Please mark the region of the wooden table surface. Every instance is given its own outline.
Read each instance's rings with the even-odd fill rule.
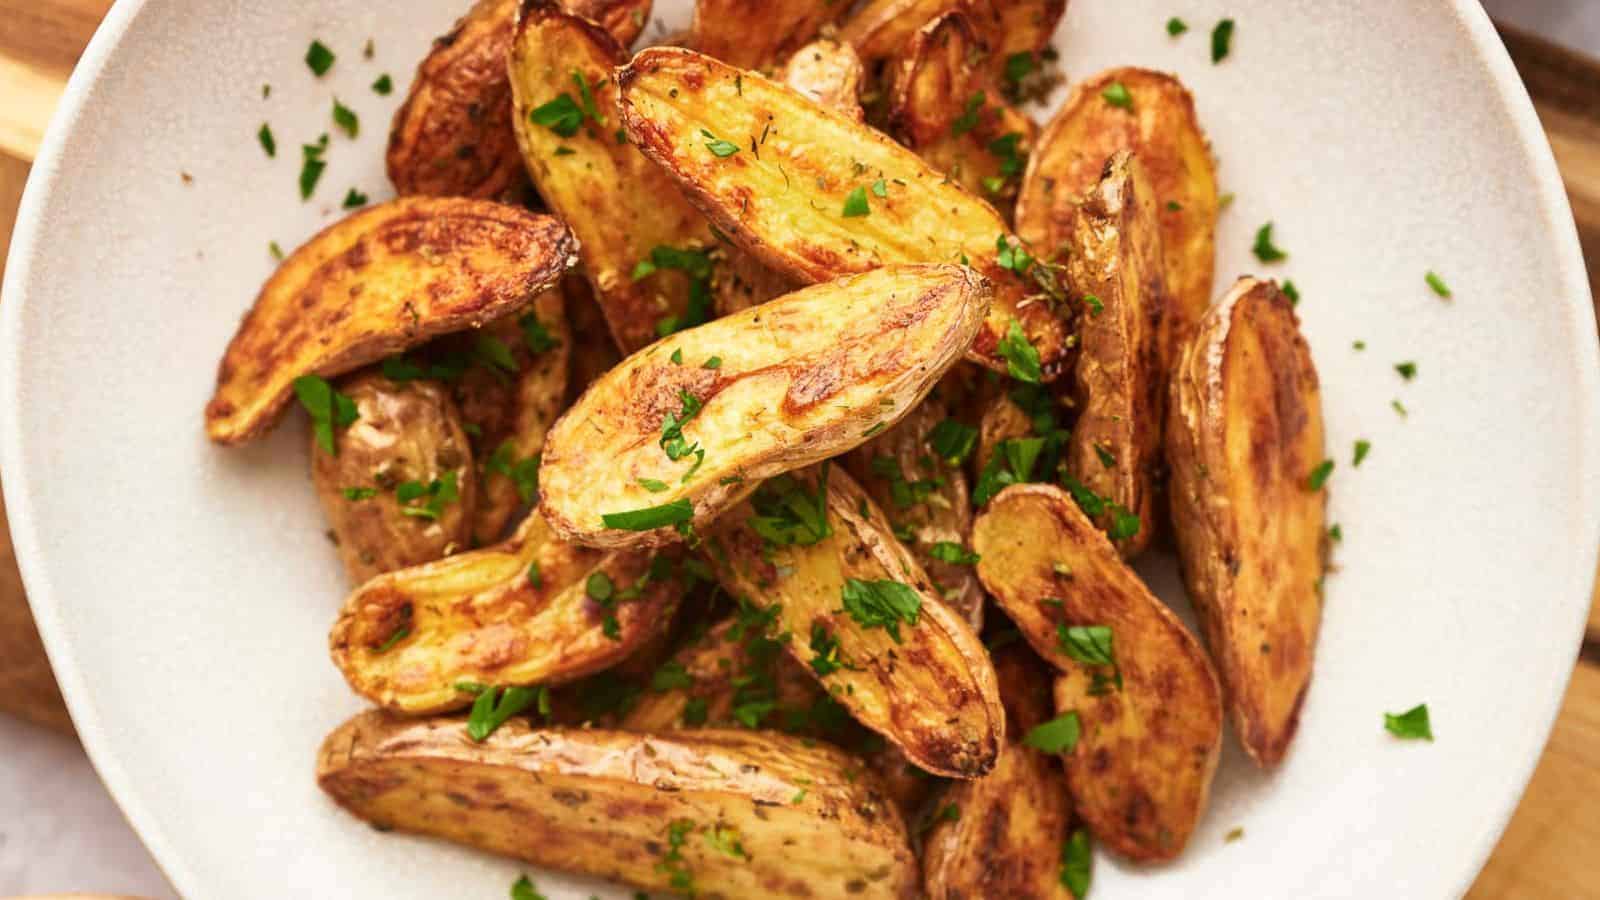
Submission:
[[[1468,895],[1473,900],[1510,900],[1514,898],[1574,898],[1600,896],[1600,657],[1600,596],[1597,592],[1585,641],[1554,732],[1526,795],[1494,855]],[[0,261],[4,257],[28,168],[72,66],[110,4],[110,0],[0,0]],[[1502,28],[1503,35],[1546,128],[1566,182],[1596,295],[1600,296],[1600,71],[1600,63],[1562,50],[1536,38]],[[71,727],[28,614],[0,502],[0,709],[66,731]]]

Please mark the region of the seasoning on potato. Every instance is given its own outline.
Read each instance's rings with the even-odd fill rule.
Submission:
[[[336,376],[420,344],[437,335],[480,326],[524,307],[577,262],[575,241],[557,219],[478,199],[411,197],[371,207],[330,226],[294,252],[267,281],[229,345],[219,366],[216,390],[205,411],[208,437],[218,444],[241,444],[270,431],[289,401],[295,379],[305,375]]]
[[[913,409],[972,340],[987,311],[990,288],[975,272],[959,266],[890,266],[808,288],[660,341],[631,356],[596,382],[551,430],[542,462],[540,511],[563,538],[595,547],[659,546],[684,540],[692,529],[711,523],[764,479],[847,451],[897,422]]]
[[[1054,692],[1058,717],[1025,735],[1030,746],[1062,755],[1075,811],[1105,846],[1134,860],[1166,860],[1180,854],[1204,810],[1218,759],[1222,726],[1222,695],[1211,663],[1197,639],[1146,587],[1072,497],[1055,486],[1032,484],[1009,487],[994,499],[974,523],[973,546],[980,555],[978,577],[1036,652],[1059,670]]]
[[[369,711],[350,720],[326,737],[316,763],[318,785],[346,810],[378,827],[435,836],[550,868],[617,880],[644,890],[714,897],[786,897],[847,896],[871,900],[909,900],[917,896],[919,877],[905,825],[870,774],[848,755],[822,744],[768,732],[701,730],[651,736],[604,730],[531,729],[519,721],[505,722],[480,742],[473,740],[463,719],[402,720]]]
[[[468,546],[477,498],[470,446],[457,408],[447,392],[435,383],[420,381],[398,384],[371,371],[340,381],[334,388],[354,404],[358,418],[347,428],[337,431],[331,453],[313,435],[311,453],[311,476],[351,582],[360,584],[381,573],[435,560]]]
[[[1310,679],[1320,620],[1326,544],[1326,488],[1309,484],[1310,474],[1325,460],[1323,415],[1318,377],[1290,300],[1273,283],[1243,277],[1201,320],[1197,333],[1182,349],[1172,377],[1167,452],[1171,473],[1171,504],[1186,583],[1221,675],[1235,729],[1248,754],[1258,765],[1271,766],[1282,760],[1294,735]]]
[[[461,690],[462,683],[490,685],[549,685],[571,681],[619,662],[656,634],[681,597],[685,586],[671,555],[590,550],[559,541],[536,514],[530,514],[515,535],[502,545],[384,574],[358,588],[346,601],[328,639],[333,660],[356,692],[385,708],[412,714],[448,711],[471,704],[475,695]]]

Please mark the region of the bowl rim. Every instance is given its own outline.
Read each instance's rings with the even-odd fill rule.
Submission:
[[[1586,364],[1577,385],[1580,407],[1593,411],[1581,428],[1583,470],[1579,473],[1589,541],[1578,549],[1580,595],[1568,599],[1574,659],[1584,637],[1594,585],[1590,579],[1600,555],[1600,423],[1600,341],[1586,268],[1567,194],[1548,139],[1528,93],[1487,11],[1475,0],[1448,0],[1447,11],[1454,14],[1477,58],[1483,62],[1537,177],[1534,186],[1554,242],[1568,314],[1576,324],[1574,358]],[[132,788],[132,778],[111,746],[56,611],[58,605],[42,561],[41,543],[33,525],[31,496],[17,486],[25,477],[21,430],[14,415],[0,418],[0,470],[11,474],[3,489],[15,555],[31,610],[78,738],[105,787],[163,874],[181,896],[198,895],[198,876]],[[36,254],[41,212],[61,172],[61,161],[76,124],[107,63],[146,6],[168,0],[115,0],[71,73],[31,167],[17,215],[0,296],[0,408],[19,409],[22,350],[18,339],[32,262]],[[1548,741],[1573,671],[1569,670],[1543,699],[1536,716],[1542,738],[1527,757],[1506,767],[1514,789],[1484,822],[1474,845],[1458,856],[1461,864],[1450,895],[1461,896],[1472,886],[1514,813]]]

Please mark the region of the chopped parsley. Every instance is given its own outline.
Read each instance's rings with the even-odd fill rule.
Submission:
[[[1108,537],[1114,542],[1130,539],[1138,534],[1142,526],[1140,517],[1123,506],[1097,494],[1085,485],[1070,476],[1064,476],[1063,484],[1086,515],[1096,521],[1109,514],[1110,526],[1106,529]]]
[[[1114,81],[1101,92],[1102,98],[1109,104],[1115,107],[1132,110],[1132,98],[1130,93],[1122,82]]]
[[[1085,900],[1090,887],[1092,872],[1092,854],[1089,834],[1086,829],[1080,828],[1074,830],[1064,843],[1061,852],[1059,881],[1073,896],[1076,900]]]
[[[1020,243],[1013,245],[1003,233],[996,239],[997,263],[1001,268],[1013,271],[1020,275],[1026,274],[1035,260]]]
[[[691,521],[694,513],[692,503],[686,497],[657,506],[602,515],[602,522],[606,528],[631,531],[646,531],[670,525],[681,525]]]
[[[741,150],[738,145],[724,139],[720,139],[707,130],[702,129],[701,134],[710,140],[705,142],[706,148],[715,156],[719,158],[727,158],[737,153]]]
[[[1343,537],[1342,525],[1336,522],[1327,529],[1328,538],[1333,542],[1341,542]]]
[[[1390,734],[1403,739],[1420,739],[1434,741],[1427,704],[1423,703],[1409,710],[1399,714],[1385,713],[1385,728]]]
[[[813,620],[808,648],[814,653],[809,663],[813,671],[821,678],[843,669],[855,668],[842,654],[836,638],[826,627],[821,620]]]
[[[694,453],[700,449],[698,443],[690,443],[682,434],[683,426],[696,417],[704,406],[694,395],[680,388],[679,395],[681,406],[677,413],[669,412],[664,415],[662,423],[662,435],[658,442],[670,460],[676,461]]]
[[[1397,399],[1391,400],[1391,407],[1395,410],[1397,414],[1404,418],[1408,417],[1408,409]]]
[[[502,475],[512,480],[523,503],[530,503],[537,493],[539,484],[538,473],[542,455],[537,453],[520,461],[516,461],[516,447],[514,441],[508,438],[499,445],[484,464],[485,470],[491,473]]]
[[[401,504],[400,512],[404,515],[433,521],[439,519],[447,505],[459,500],[459,488],[457,471],[451,470],[438,479],[433,480],[427,484],[415,480],[403,482],[396,487],[396,498]]]
[[[841,592],[844,610],[863,628],[881,627],[887,631],[896,644],[901,643],[899,626],[902,621],[912,626],[918,623],[922,604],[919,594],[908,585],[894,580],[864,581],[847,577]]]
[[[394,632],[380,644],[372,648],[373,652],[377,654],[385,653],[411,634],[411,624],[414,613],[412,605],[408,603],[399,608],[400,616],[400,621]]]
[[[1252,251],[1258,260],[1264,263],[1278,262],[1287,258],[1288,254],[1274,245],[1272,237],[1273,223],[1269,221],[1257,230]]]
[[[1166,25],[1166,30],[1169,36],[1175,37],[1184,33],[1188,30],[1188,26],[1184,20],[1176,17],[1168,18]]]
[[[1038,351],[1029,341],[1018,320],[1012,319],[1009,324],[1005,336],[997,343],[997,350],[1007,364],[1007,374],[1014,379],[1027,383],[1038,384],[1042,378],[1040,357]]]
[[[962,114],[952,121],[951,128],[952,136],[959,137],[975,129],[979,122],[979,117],[984,107],[987,98],[983,91],[978,91],[967,100]]]
[[[1352,344],[1352,348],[1357,351],[1364,351],[1367,347],[1365,340],[1355,340]]]
[[[1057,630],[1059,649],[1073,660],[1088,665],[1116,665],[1113,644],[1113,632],[1109,626],[1070,626],[1060,625]]]
[[[1358,467],[1367,456],[1371,448],[1371,443],[1365,439],[1355,440],[1354,445],[1352,467]]]
[[[689,279],[687,305],[682,315],[667,315],[657,322],[656,329],[658,337],[664,337],[683,329],[694,327],[709,321],[712,306],[710,286],[714,262],[706,251],[691,249],[681,249],[659,244],[651,250],[649,257],[638,261],[631,273],[631,278],[637,281],[662,270],[682,271]]]
[[[1435,294],[1442,298],[1449,299],[1453,296],[1451,290],[1439,275],[1432,271],[1428,271],[1425,276],[1425,281]]]
[[[718,370],[722,365],[722,357],[714,355],[710,357],[702,364],[702,368],[709,370]]]
[[[857,186],[847,196],[844,202],[842,214],[845,218],[869,216],[870,210],[865,187]]]
[[[352,187],[348,191],[342,203],[342,207],[347,210],[358,209],[366,205],[369,200],[368,195],[365,194]]]
[[[749,521],[749,527],[772,546],[812,546],[833,533],[827,514],[827,482],[829,466],[825,462],[820,468],[817,490],[814,495],[806,491],[802,483],[790,475],[779,475],[763,483],[751,497],[751,504],[756,514]]]
[[[336,125],[352,139],[357,138],[359,134],[359,117],[354,111],[335,98],[333,102],[332,117]]]
[[[685,843],[688,835],[695,827],[692,820],[685,818],[672,821],[668,826],[668,851],[655,867],[658,872],[668,875],[670,884],[674,890],[687,894],[693,894],[693,881],[692,874],[686,866],[681,850]]]
[[[385,73],[372,83],[371,88],[375,93],[381,96],[386,96],[392,93],[393,89],[393,82],[391,76]]]
[[[1412,380],[1417,374],[1417,364],[1412,361],[1408,361],[1395,364],[1394,369],[1402,378],[1408,381]]]
[[[284,252],[279,244],[275,241],[269,241],[268,249],[274,259],[280,262],[284,260],[285,256]]]
[[[536,588],[542,588],[544,583],[541,569],[537,561],[532,561],[527,572],[527,577],[530,583]]]
[[[749,859],[748,855],[742,846],[738,830],[731,826],[718,824],[707,830],[706,835],[707,842],[714,848],[734,858]]]
[[[328,145],[328,136],[323,134],[317,143],[302,145],[303,158],[301,171],[299,175],[299,190],[303,201],[311,197],[326,167],[326,162],[322,157]]]
[[[1300,293],[1292,280],[1286,279],[1281,286],[1281,292],[1290,299],[1292,305],[1297,305],[1300,301]]]
[[[476,698],[472,706],[468,723],[468,733],[472,740],[481,743],[509,719],[522,712],[538,698],[541,709],[548,708],[547,687],[527,687],[521,686],[501,687],[458,684],[456,690],[472,690],[476,692]]]
[[[675,690],[692,688],[694,681],[682,663],[675,661],[669,661],[656,670],[652,677],[651,684],[652,690],[659,693],[664,693]]]
[[[1333,470],[1335,464],[1332,459],[1326,459],[1314,467],[1307,477],[1306,484],[1307,489],[1314,492],[1322,489]]]
[[[276,154],[276,143],[274,135],[268,123],[263,123],[258,132],[258,140],[268,158],[275,158]]]
[[[555,98],[533,109],[528,116],[533,124],[546,127],[559,136],[564,137],[571,137],[577,134],[583,123],[583,111],[568,93],[562,93]]]
[[[546,896],[539,892],[529,878],[524,873],[512,886],[510,892],[511,900],[547,900]]]
[[[304,60],[315,76],[320,78],[331,68],[336,59],[335,54],[319,40],[313,40],[309,46]]]
[[[1026,51],[1021,51],[1007,56],[1005,60],[1003,74],[1004,80],[1014,86],[1019,85],[1038,68],[1032,52]]]
[[[1211,35],[1211,58],[1214,64],[1218,63],[1228,56],[1231,48],[1231,42],[1235,27],[1234,19],[1222,19],[1214,28]]]
[[[1047,753],[1071,753],[1076,747],[1080,734],[1080,720],[1077,711],[1071,711],[1028,730],[1023,739],[1024,744]]]
[[[667,483],[656,479],[646,478],[640,478],[636,479],[637,483],[648,491],[654,493],[658,493],[666,491],[669,487]]]
[[[523,333],[525,343],[531,353],[537,355],[556,348],[561,344],[538,319],[536,313],[531,312],[519,318],[518,323]]]
[[[353,400],[334,389],[325,379],[315,375],[305,375],[294,380],[293,385],[294,393],[311,418],[315,442],[330,455],[338,456],[334,433],[335,428],[346,428],[358,419],[357,407]]]
[[[377,489],[370,487],[347,487],[342,490],[342,494],[345,499],[349,501],[356,502],[374,498],[377,494]]]
[[[981,558],[979,554],[968,549],[959,543],[946,541],[941,541],[933,544],[928,551],[929,556],[940,561],[953,564],[970,565],[979,562]]]
[[[972,502],[975,507],[981,507],[1007,486],[1023,483],[1031,480],[1037,461],[1046,444],[1046,438],[1031,437],[1008,439],[999,443],[989,460],[980,473],[972,494]]]
[[[928,438],[929,446],[940,459],[953,466],[959,465],[966,460],[976,446],[978,435],[978,429],[953,419],[943,419],[931,430]]]
[[[491,368],[496,368],[508,373],[516,373],[520,368],[512,352],[506,342],[491,334],[479,331],[474,340],[474,350],[477,357],[482,360]]]
[[[880,178],[871,185],[871,191],[873,195],[885,200],[888,196],[887,183],[885,179]]]
[[[1084,295],[1083,302],[1093,316],[1097,316],[1103,313],[1104,309],[1103,301],[1094,294]]]

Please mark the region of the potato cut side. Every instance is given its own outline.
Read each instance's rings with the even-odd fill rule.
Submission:
[[[987,63],[992,55],[969,19],[958,11],[936,17],[913,37],[901,62],[889,113],[890,129],[900,141],[973,194],[987,199],[1004,210],[1013,203],[1037,128],[1028,116],[1007,103]]]
[[[903,53],[918,31],[943,14],[958,11],[971,20],[988,51],[983,62],[997,80],[1010,56],[1020,53],[1038,54],[1048,45],[1065,11],[1067,0],[866,0],[842,26],[839,38],[853,45],[869,68]]]
[[[694,52],[675,48],[650,48],[619,71],[623,120],[631,139],[677,181],[720,230],[777,271],[809,283],[898,263],[968,263],[996,286],[988,321],[969,352],[970,358],[1006,372],[1009,359],[1032,358],[1045,381],[1057,376],[1067,350],[1067,326],[1056,313],[1052,298],[1036,281],[1000,264],[998,242],[1010,242],[1009,231],[994,207],[965,191],[906,148],[847,115],[826,108],[784,86]],[[1015,322],[1021,333],[1009,355],[1001,345]]]
[[[865,73],[862,62],[851,46],[838,40],[825,38],[814,41],[801,47],[790,56],[778,74],[778,80],[816,103],[834,110],[861,122],[865,116],[859,100]]]
[[[835,0],[696,0],[689,42],[695,50],[740,68],[770,72],[773,68],[815,37],[822,27],[837,20],[851,4]]]
[[[876,784],[849,756],[824,745],[772,733],[739,731],[683,731],[657,737],[605,730],[532,730],[520,721],[507,722],[480,744],[470,740],[465,719],[404,720],[369,711],[348,721],[325,738],[317,760],[317,783],[351,814],[379,827],[433,836],[527,861],[538,866],[616,880],[647,891],[688,893],[707,898],[844,896],[906,900],[918,897],[916,866],[904,824]]]
[[[219,366],[216,390],[205,411],[209,439],[220,444],[241,444],[270,430],[290,400],[294,379],[307,373],[333,377],[423,342],[439,334],[480,326],[522,308],[578,261],[572,234],[557,219],[486,201],[452,198],[411,197],[371,207],[329,227],[294,252],[267,281],[229,345]]]
[[[859,722],[900,748],[913,763],[928,772],[959,778],[977,778],[991,769],[1005,735],[1004,714],[988,655],[965,619],[938,599],[931,583],[909,552],[894,538],[889,522],[861,488],[837,467],[826,466],[770,482],[717,523],[707,542],[708,556],[725,591],[769,611],[775,620],[773,634]]]
[[[621,46],[626,48],[638,39],[650,17],[653,5],[652,0],[561,0],[560,7],[570,13],[597,23]]]
[[[637,553],[609,553],[581,548],[556,539],[539,516],[530,514],[512,538],[501,545],[382,575],[352,592],[332,629],[329,640],[332,659],[355,691],[385,708],[411,714],[446,711],[470,705],[475,695],[457,689],[458,684],[525,685],[564,683],[620,662],[652,637],[674,609],[684,591],[672,557]]]
[[[1067,493],[1049,485],[1023,485],[1006,488],[975,521],[973,542],[982,557],[977,571],[987,591],[1012,619],[1032,647],[1062,673],[1054,685],[1057,712],[1077,716],[1082,735],[1063,758],[1075,810],[1101,842],[1118,853],[1137,860],[1171,859],[1180,854],[1204,809],[1218,759],[1222,722],[1221,691],[1205,650],[1169,609],[1154,597]],[[1088,662],[1085,645],[1111,657],[1111,664]],[[1077,629],[1110,629],[1103,642]]]
[[[1166,381],[1162,355],[1166,295],[1157,200],[1137,155],[1120,150],[1107,160],[1103,177],[1085,197],[1065,235],[1067,281],[1074,301],[1079,305],[1079,348],[1073,379],[1073,397],[1079,413],[1067,445],[1067,473],[1104,502],[1095,523],[1115,534],[1114,542],[1125,559],[1135,556],[1148,545],[1153,533]],[[1139,518],[1131,535],[1120,520],[1130,514]]]
[[[1039,138],[1028,165],[1016,211],[1017,233],[1042,251],[1059,246],[1071,226],[1078,198],[1098,182],[1108,158],[1117,150],[1132,150],[1149,177],[1160,216],[1162,249],[1169,297],[1170,325],[1163,354],[1169,365],[1176,346],[1186,340],[1211,302],[1219,202],[1214,160],[1187,89],[1173,76],[1138,68],[1123,68],[1106,71],[1077,85]],[[1118,83],[1126,90],[1131,106],[1124,108],[1110,103],[1103,94]]]
[[[560,535],[583,544],[611,547],[657,546],[681,540],[688,529],[708,524],[763,479],[847,451],[907,415],[971,341],[986,312],[990,288],[975,272],[958,266],[895,266],[808,288],[660,341],[635,354],[598,380],[551,430],[541,468],[541,511]]]
[[[347,428],[336,430],[332,455],[312,436],[310,451],[312,480],[351,583],[359,584],[384,572],[430,562],[469,546],[478,499],[470,445],[461,415],[447,391],[436,383],[421,381],[398,383],[369,370],[339,382],[335,388],[354,402],[359,417]],[[420,491],[432,488],[432,493],[401,499],[408,483]]]
[[[950,784],[936,804],[922,850],[924,890],[929,900],[974,900],[978,898],[1037,898],[1041,900],[1074,900],[1060,878],[1062,848],[1072,822],[1071,803],[1061,766],[1052,756],[1021,743],[1028,730],[1051,717],[1050,679],[1044,668],[1024,647],[1014,646],[993,655],[1008,715],[1008,739],[992,772],[980,779]]]
[[[941,458],[929,439],[951,416],[944,402],[932,395],[916,407],[904,420],[851,452],[846,460],[847,469],[890,519],[894,528],[929,576],[939,597],[978,630],[983,620],[982,595],[972,563],[968,559],[972,513],[966,477],[960,465]]]
[[[1262,767],[1281,761],[1294,735],[1311,674],[1321,612],[1321,582],[1325,565],[1325,489],[1311,489],[1309,476],[1325,459],[1323,417],[1318,377],[1290,301],[1272,283],[1244,277],[1205,315],[1193,340],[1184,347],[1172,377],[1167,452],[1171,473],[1171,504],[1186,584],[1221,674],[1235,727],[1248,754]]]

